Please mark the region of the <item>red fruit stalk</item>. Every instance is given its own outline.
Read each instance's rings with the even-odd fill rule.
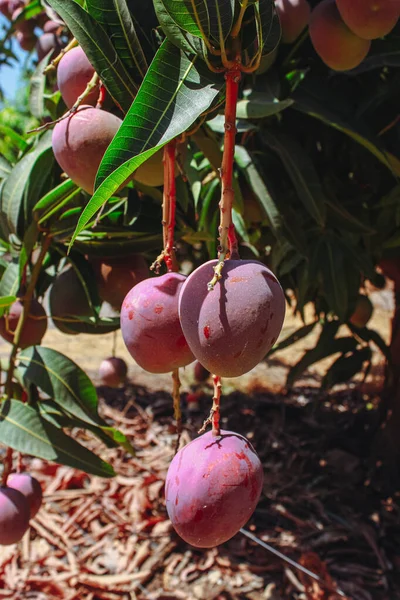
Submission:
[[[221,169],[221,199],[219,204],[220,212],[219,241],[218,262],[214,269],[215,275],[208,285],[208,289],[212,290],[217,281],[221,279],[221,272],[226,258],[234,257],[238,258],[238,249],[234,226],[232,220],[232,209],[234,198],[234,191],[232,185],[236,130],[236,111],[239,85],[241,74],[239,65],[236,65],[225,73],[226,85],[225,118],[224,148]]]
[[[104,101],[105,102],[107,91],[105,87],[102,82],[100,82],[99,95],[97,101],[96,108],[101,109],[102,109],[103,105]]]
[[[220,410],[221,388],[221,377],[213,374],[213,381],[214,389],[213,402],[211,410],[208,418],[204,422],[201,428],[198,432],[200,434],[205,432],[207,427],[211,422],[212,426],[212,434],[216,436],[220,436]]]
[[[12,470],[13,462],[13,452],[12,450],[9,446],[6,450],[6,454],[3,461],[3,470],[1,482],[1,486],[4,487],[8,484],[7,483],[8,477]]]
[[[150,268],[158,274],[162,261],[165,262],[168,272],[177,272],[178,270],[174,247],[174,236],[176,205],[175,165],[176,147],[176,140],[174,139],[167,144],[164,148],[164,157],[163,155],[164,171],[163,202],[162,209],[163,245],[163,250]]]
[[[167,201],[168,213],[168,221],[166,235],[166,240],[164,240],[165,250],[165,261],[168,271],[178,271],[174,247],[174,233],[175,225],[176,203],[175,167],[176,145],[176,140],[173,140],[168,143],[164,149],[164,202]]]
[[[221,378],[216,375],[213,376],[214,392],[212,410],[212,433],[215,437],[220,435],[220,409],[221,387]]]

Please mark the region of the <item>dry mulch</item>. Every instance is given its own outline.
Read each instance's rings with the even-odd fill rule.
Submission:
[[[399,497],[388,486],[384,466],[370,459],[378,415],[376,399],[348,389],[323,398],[316,388],[298,388],[288,395],[273,395],[259,389],[250,396],[236,392],[222,399],[222,427],[245,434],[256,448],[265,467],[264,494],[247,528],[263,540],[315,572],[327,582],[330,592],[281,561],[241,534],[219,548],[201,551],[188,546],[175,535],[167,518],[163,497],[165,476],[176,442],[170,396],[164,392],[150,393],[144,388],[129,386],[123,390],[99,389],[102,414],[128,435],[137,452],[133,459],[123,451],[102,449],[95,438],[75,430],[75,437],[110,461],[118,474],[112,481],[91,477],[69,468],[26,459],[26,466],[41,482],[45,491],[45,502],[21,543],[16,546],[0,547],[0,598],[48,600],[337,600],[341,597],[333,591],[338,586],[350,600],[400,600],[400,522]],[[185,423],[182,444],[194,437],[209,409],[209,397],[202,397],[198,406],[185,404]]]

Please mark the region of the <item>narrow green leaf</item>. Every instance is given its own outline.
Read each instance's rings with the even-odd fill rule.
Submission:
[[[119,446],[123,448],[133,456],[135,453],[134,449],[125,435],[114,428],[108,426],[103,420],[99,418],[99,425],[95,425],[89,424],[62,411],[55,402],[46,400],[39,403],[38,407],[42,416],[56,427],[61,428],[77,428],[89,430],[104,443],[107,447],[114,448]]]
[[[154,0],[155,9],[157,14],[161,4],[172,20],[178,27],[194,36],[201,38],[203,34],[208,37],[210,33],[210,27],[207,0]]]
[[[129,109],[137,90],[137,86],[125,68],[104,29],[94,18],[73,0],[49,0],[49,3],[65,22],[85,52],[89,60],[113,98],[125,112]]]
[[[180,28],[173,19],[166,7],[163,0],[153,0],[157,18],[166,37],[172,44],[189,54],[196,54],[203,55],[202,42],[200,38],[191,35]]]
[[[29,102],[29,108],[32,115],[38,119],[41,119],[45,114],[45,99],[44,99],[46,80],[46,75],[44,74],[44,70],[47,66],[50,60],[52,54],[51,50],[37,65],[33,74],[30,79]]]
[[[295,102],[293,108],[323,122],[329,126],[340,131],[354,140],[365,148],[396,175],[400,177],[400,159],[387,151],[382,146],[379,140],[374,138],[366,129],[363,125],[356,121],[352,122],[350,117],[342,115],[335,106],[336,94],[324,84],[317,80],[306,80],[296,90],[292,95]]]
[[[39,231],[36,222],[33,220],[26,230],[22,243],[22,246],[20,251],[18,260],[19,264],[19,276],[22,280],[23,273],[26,265],[37,241],[39,236]]]
[[[343,321],[346,319],[348,310],[347,310],[349,302],[348,291],[344,277],[344,263],[345,257],[340,247],[334,241],[326,240],[320,245],[319,256],[319,262],[321,267],[323,279],[323,290],[329,307],[334,310],[337,316]]]
[[[67,179],[44,195],[34,206],[32,210],[35,211],[41,211],[46,210],[52,206],[56,203],[64,198],[77,188],[75,183],[69,179]]]
[[[29,148],[29,144],[24,138],[24,137],[19,134],[10,127],[6,126],[7,125],[0,124],[0,132],[4,138],[8,137],[14,144],[18,149],[24,152]]]
[[[12,167],[9,162],[8,162],[4,156],[0,155],[0,179],[6,178],[8,176],[12,169]]]
[[[112,142],[106,151],[99,169],[96,182],[97,190],[83,211],[72,239],[71,244],[97,211],[143,162],[169,141],[187,130],[193,123],[211,104],[224,84],[223,77],[213,77],[202,63],[196,64],[196,58],[190,59],[166,39],[159,50],[150,67],[134,102]]]
[[[97,425],[98,411],[98,400],[95,388],[88,376],[79,366],[67,357],[55,350],[40,346],[34,346],[23,350],[19,356],[19,363],[18,368],[26,382],[33,383],[58,404],[63,409],[85,422]]]
[[[12,21],[13,25],[20,23],[23,21],[31,19],[35,17],[43,11],[43,7],[40,0],[33,0],[26,5],[19,14],[17,18]]]
[[[40,173],[34,168],[37,165],[42,168],[51,163],[51,132],[46,132],[39,141],[38,144],[19,161],[8,176],[1,190],[0,201],[0,226],[3,238],[7,239],[10,234],[18,233],[19,219],[24,218],[25,208],[27,211],[30,204],[30,199],[35,196],[35,192],[42,186],[45,178],[42,171],[42,178],[39,177]]]
[[[12,262],[8,263],[7,267],[2,276],[0,283],[0,296],[16,296],[19,290],[20,284],[19,266],[17,261],[13,260]]]
[[[55,158],[51,147],[47,147],[38,155],[37,159],[33,165],[24,191],[23,210],[19,216],[17,233],[20,238],[24,237],[27,230],[32,222],[32,209],[39,199],[49,188],[53,184],[52,175],[55,162]]]
[[[220,197],[220,182],[218,179],[214,179],[209,185],[205,194],[199,218],[198,225],[198,231],[209,232],[207,231],[212,231],[214,237],[214,230],[209,229],[210,219],[213,218],[217,208]]]
[[[269,54],[275,50],[278,46],[281,38],[282,32],[279,17],[274,9],[270,25],[268,28],[268,22],[261,11],[262,5],[267,3],[272,4],[271,0],[260,0],[260,14],[262,26],[263,53],[263,57]],[[270,12],[269,11],[269,7],[266,6],[265,11],[269,19]]]
[[[237,107],[237,117],[245,119],[256,119],[268,117],[276,114],[284,110],[293,104],[293,100],[291,99],[280,100],[273,95],[271,90],[262,93],[258,92],[247,96],[238,102]]]
[[[278,45],[281,33],[280,25],[279,21],[276,17],[273,0],[259,0],[259,2],[253,3],[252,9],[254,13],[253,19],[248,18],[242,30],[243,43],[246,53],[251,58],[259,51],[260,45],[262,50],[262,55],[268,54]]]
[[[208,0],[207,5],[209,16],[210,35],[221,44],[221,41],[226,39],[232,29],[235,11],[235,0]]]
[[[147,70],[147,63],[141,46],[136,34],[135,28],[128,7],[126,0],[86,0],[87,8],[92,17],[102,26],[109,36],[112,43],[117,52],[119,58],[128,72],[132,74],[132,77],[136,84],[140,84]]]
[[[232,213],[232,220],[236,230],[239,235],[246,244],[253,252],[255,256],[259,256],[258,250],[251,244],[249,236],[246,230],[246,226],[243,217],[237,209],[233,208]]]
[[[92,309],[95,320],[97,320],[102,302],[99,296],[95,277],[92,265],[91,265],[87,259],[78,252],[74,252],[69,255],[68,262],[75,271],[75,273],[81,284],[84,290],[88,303]],[[62,249],[58,247],[57,251],[65,256]],[[73,322],[69,325],[73,326]]]
[[[333,223],[343,229],[354,233],[371,234],[376,233],[374,229],[349,212],[343,204],[337,200],[334,202],[327,199],[326,201],[328,209],[330,212],[330,223]]]
[[[326,215],[326,210],[325,197],[319,179],[318,175],[312,162],[298,143],[293,139],[286,135],[264,128],[263,133],[263,138],[268,146],[277,153],[294,186],[299,198],[310,215],[317,223],[320,227],[324,227]]]
[[[219,143],[215,135],[206,124],[204,125],[196,131],[191,137],[210,164],[217,173],[222,163],[222,151]]]
[[[32,407],[17,400],[5,400],[0,406],[0,438],[3,443],[18,451],[41,458],[54,461],[75,468],[80,469],[88,473],[102,477],[111,477],[115,474],[112,467],[74,440],[65,434],[58,428],[44,420]]]
[[[5,313],[7,308],[13,304],[16,300],[16,296],[1,296],[0,299],[0,315],[1,317]]]
[[[276,204],[267,187],[266,187],[264,179],[259,172],[256,158],[251,155],[243,146],[236,146],[235,151],[235,160],[239,165],[245,175],[247,180],[257,199],[264,210],[268,218],[270,227],[278,237],[281,235],[282,219]]]

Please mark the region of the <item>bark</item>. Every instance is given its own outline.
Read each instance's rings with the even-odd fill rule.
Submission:
[[[380,266],[385,276],[393,280],[395,296],[395,309],[392,324],[390,347],[391,364],[386,365],[385,385],[382,397],[382,415],[380,428],[374,440],[372,456],[375,462],[375,466],[380,466],[388,492],[399,487],[400,483],[400,258],[382,260]]]

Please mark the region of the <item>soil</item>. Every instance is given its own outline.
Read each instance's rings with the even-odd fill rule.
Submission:
[[[379,423],[379,399],[385,366],[379,351],[374,352],[373,368],[365,381],[357,380],[322,394],[319,387],[323,374],[335,356],[313,365],[288,393],[284,385],[289,366],[298,361],[305,349],[314,347],[318,330],[311,335],[276,355],[243,377],[224,381],[222,426],[248,436],[264,464],[265,480],[262,498],[246,530],[319,576],[318,583],[241,533],[219,548],[199,550],[187,545],[174,533],[166,515],[163,492],[166,471],[175,451],[176,437],[170,397],[171,377],[147,374],[140,370],[128,356],[118,333],[116,337],[116,354],[128,360],[130,382],[119,391],[98,386],[101,414],[128,436],[136,451],[135,458],[120,449],[105,449],[90,434],[74,429],[74,437],[109,461],[118,473],[112,480],[90,477],[78,471],[36,459],[23,458],[24,465],[43,485],[45,502],[20,544],[0,549],[0,598],[47,600],[175,600],[337,600],[344,597],[356,600],[400,600],[400,494],[393,491],[384,465],[374,459],[374,441]],[[65,336],[50,327],[42,344],[63,352],[85,369],[98,385],[97,370],[102,358],[111,355],[115,336]],[[211,383],[195,388],[191,366],[182,372],[182,401],[184,414],[183,445],[195,436],[210,408]],[[370,325],[388,341],[390,328],[391,296],[381,292],[374,297],[375,311]],[[303,323],[289,314],[282,335],[282,340]],[[0,349],[1,357],[10,351],[5,343]]]

